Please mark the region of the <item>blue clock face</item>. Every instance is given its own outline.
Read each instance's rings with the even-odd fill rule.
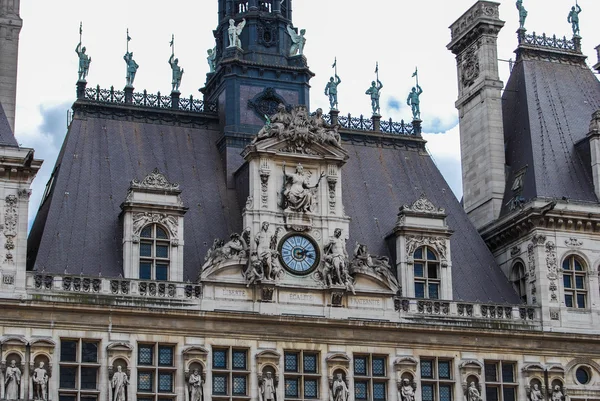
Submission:
[[[319,254],[317,245],[311,238],[297,234],[292,234],[284,238],[280,244],[279,255],[280,253],[280,259],[284,267],[293,274],[302,275],[310,273],[318,265]]]

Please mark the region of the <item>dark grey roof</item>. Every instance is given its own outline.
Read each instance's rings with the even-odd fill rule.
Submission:
[[[0,103],[0,145],[5,146],[18,147],[18,144],[14,136],[4,110]]]
[[[508,211],[505,204],[513,197],[512,186],[515,173],[527,165],[522,197],[528,200],[538,197],[559,199],[564,196],[575,200],[597,202],[591,175],[591,168],[584,154],[576,149],[576,144],[586,138],[592,113],[600,108],[600,83],[589,68],[582,64],[576,65],[554,61],[525,58],[515,64],[503,95],[504,132],[506,147],[506,161],[509,168],[504,203],[504,214]]]

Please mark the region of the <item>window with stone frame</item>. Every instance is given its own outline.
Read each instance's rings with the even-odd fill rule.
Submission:
[[[354,392],[356,401],[385,401],[387,398],[387,384],[388,380],[387,373],[387,357],[370,354],[355,354],[353,357],[354,361],[353,365],[354,371]]]
[[[290,350],[284,352],[284,398],[287,400],[310,400],[319,398],[320,377],[319,366],[319,353],[312,351],[298,351]]]
[[[59,401],[97,401],[99,398],[99,374],[100,366],[98,353],[100,342],[99,340],[85,339],[61,339],[60,344],[59,379]]]
[[[154,223],[146,226],[140,231],[140,250],[139,273],[139,278],[146,280],[159,280],[164,281],[169,280],[170,250],[170,244],[168,231],[159,224]]]
[[[563,274],[563,287],[565,304],[567,307],[580,308],[588,308],[587,293],[587,271],[585,264],[581,258],[575,255],[571,255],[566,257],[562,264]]]
[[[214,400],[232,400],[249,399],[248,393],[249,379],[248,349],[228,347],[214,347],[212,353],[212,395]]]
[[[513,265],[511,270],[510,279],[513,285],[513,287],[521,299],[522,302],[526,304],[527,302],[527,283],[525,265],[520,261],[516,261]]]
[[[484,367],[485,385],[486,401],[517,401],[518,385],[516,378],[516,362],[508,361],[485,361]]]
[[[440,264],[438,256],[432,247],[427,246],[423,246],[415,250],[413,257],[414,280],[415,298],[439,299],[441,282],[440,277]]]
[[[175,346],[171,344],[155,343],[138,343],[137,368],[137,401],[166,401],[176,399],[175,388],[175,376],[176,372],[175,361]]]
[[[439,358],[421,358],[420,363],[421,389],[422,401],[453,401],[453,388],[454,384],[453,373],[453,361],[450,359]]]

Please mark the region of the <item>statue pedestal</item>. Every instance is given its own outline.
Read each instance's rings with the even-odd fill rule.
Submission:
[[[421,136],[422,129],[421,126],[422,120],[417,118],[412,121],[413,128],[414,132],[414,136],[415,135]]]
[[[331,121],[331,125],[335,125],[338,124],[339,110],[335,109],[331,109],[329,113],[330,115]]]
[[[305,231],[310,231],[313,225],[312,222],[312,218],[308,214],[289,211],[283,211],[284,217],[285,225],[287,229],[300,232]]]
[[[379,132],[381,127],[380,123],[381,119],[381,115],[377,114],[373,114],[372,118],[373,124],[373,131]]]
[[[174,109],[179,109],[180,92],[176,90],[171,92],[171,108]]]
[[[77,99],[84,99],[85,97],[85,93],[87,82],[84,80],[79,80],[77,83]]]
[[[225,59],[237,59],[242,58],[243,54],[243,50],[240,48],[236,46],[231,46],[233,47],[227,47],[224,52],[223,57]]]
[[[126,85],[124,89],[125,99],[125,103],[132,103],[133,101],[133,95],[134,87],[129,85]]]
[[[290,56],[288,59],[288,66],[297,67],[307,67],[307,60],[305,56],[300,54],[298,55]]]

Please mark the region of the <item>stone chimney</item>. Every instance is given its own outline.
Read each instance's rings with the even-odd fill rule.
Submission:
[[[590,124],[589,132],[587,135],[589,142],[591,158],[591,163],[593,178],[594,187],[596,195],[600,200],[600,110],[597,110],[592,116]]]
[[[14,133],[14,128],[16,104],[17,68],[19,37],[22,25],[22,21],[19,15],[20,0],[0,0],[0,102],[4,110],[12,131]]]
[[[487,1],[479,1],[450,26],[452,39],[447,48],[455,54],[457,63],[459,95],[455,105],[459,112],[464,207],[474,225],[479,229],[498,218],[501,210],[505,186],[505,158],[501,92],[503,85],[498,73],[497,36],[504,24],[499,18],[499,3]]]

